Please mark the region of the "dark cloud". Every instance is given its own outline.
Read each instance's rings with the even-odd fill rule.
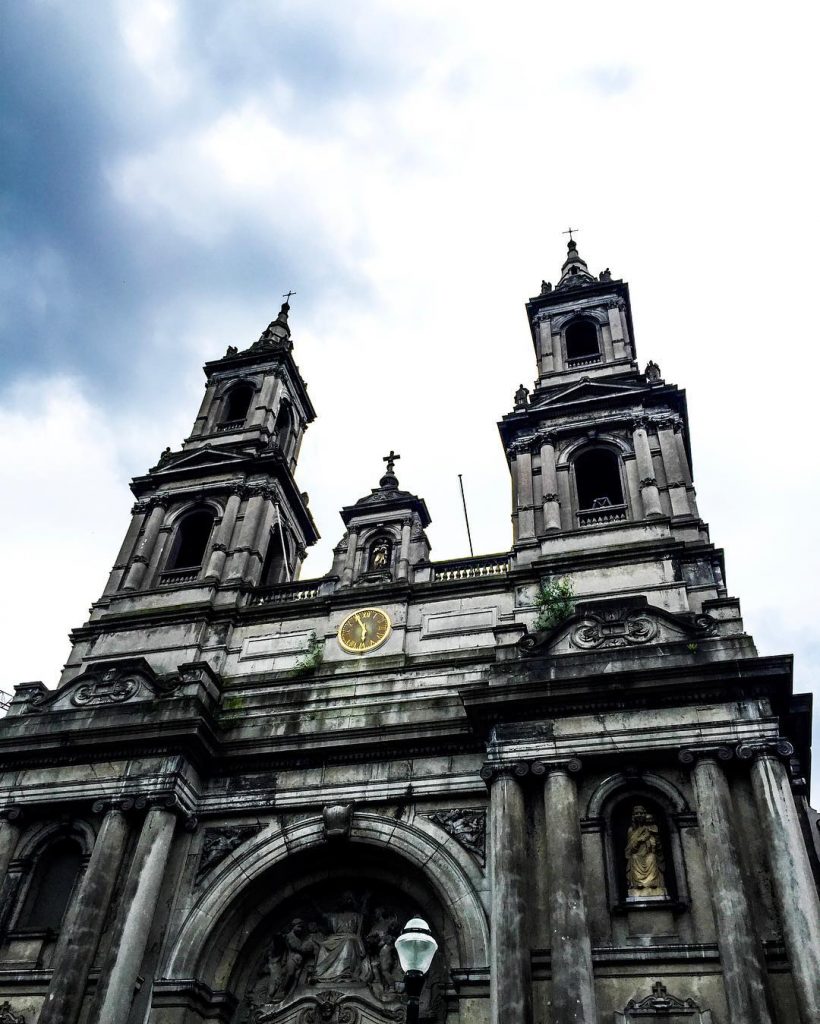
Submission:
[[[315,132],[327,126],[346,97],[398,88],[399,76],[375,32],[357,39],[355,31],[309,6],[192,1],[179,7],[181,67],[192,86],[170,102],[154,97],[127,54],[115,4],[106,3],[52,3],[3,5],[0,142],[3,153],[3,263],[0,272],[0,336],[7,384],[22,372],[79,372],[102,400],[142,373],[153,372],[156,344],[166,345],[165,361],[175,361],[167,331],[175,323],[182,324],[201,301],[264,309],[263,321],[273,312],[278,291],[297,283],[304,294],[319,293],[331,286],[364,294],[350,254],[335,252],[320,224],[305,223],[297,238],[292,227],[278,231],[240,206],[230,211],[214,242],[182,233],[171,218],[147,218],[111,194],[110,168],[128,155],[153,153],[179,136],[211,123],[247,98],[271,96],[284,83],[289,99],[287,133]],[[194,216],[206,225],[217,212],[207,206],[207,189],[200,201],[193,197]],[[157,328],[157,310],[164,310],[164,329]]]

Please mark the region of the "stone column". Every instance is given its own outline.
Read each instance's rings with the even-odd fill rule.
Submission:
[[[490,883],[494,912],[491,916],[491,959],[490,968],[492,1024],[531,1024],[531,954],[527,934],[527,892],[526,815],[520,779],[527,771],[527,765],[485,766],[481,773],[490,786],[490,805],[488,837]]]
[[[399,579],[404,580],[408,578],[409,572],[409,554],[411,535],[411,519],[405,519],[402,524],[399,559],[397,575]]]
[[[148,508],[144,503],[136,503],[132,509],[132,519],[112,570],[103,592],[103,597],[116,593],[124,574],[128,567],[128,563],[141,529],[145,521]]]
[[[553,434],[546,434],[541,437],[541,474],[543,498],[543,508],[544,528],[545,532],[555,532],[561,530],[561,517],[556,466],[555,439]]]
[[[820,904],[786,769],[777,757],[777,753],[787,756],[793,752],[791,744],[781,739],[778,743],[756,750],[742,744],[737,751],[742,758],[755,757],[750,770],[759,822],[766,838],[770,871],[792,972],[802,1024],[818,1024],[820,1020]]]
[[[662,454],[673,515],[684,515],[690,512],[685,479],[674,431],[676,425],[674,421],[665,421],[658,426],[658,435]]]
[[[698,821],[703,842],[710,887],[710,896],[714,910],[730,1024],[772,1024],[762,946],[754,928],[752,912],[741,869],[733,805],[727,779],[719,760],[727,760],[733,755],[726,747],[712,752],[682,751],[679,759],[685,764],[694,764],[692,775],[696,801]]]
[[[576,783],[571,773],[580,770],[580,762],[574,759],[564,765],[544,765],[536,762],[533,771],[547,773],[544,788],[550,903],[552,998],[551,1020],[561,1024],[597,1024],[597,1016],[592,959],[583,871],[580,825]]]
[[[348,535],[348,546],[341,578],[341,586],[349,586],[352,580],[358,541],[358,531],[354,529],[350,529]]]
[[[213,546],[206,570],[205,577],[217,580],[221,578],[227,558],[227,551],[230,544],[241,501],[242,492],[240,488],[236,488],[229,495]]]
[[[20,825],[21,811],[16,807],[7,807],[0,815],[0,888],[5,879],[9,865],[14,856],[21,829]]]
[[[147,813],[128,874],[118,914],[112,930],[109,949],[101,966],[98,985],[89,1018],[90,1024],[123,1024],[127,1019],[134,995],[139,970],[144,955],[165,869],[170,851],[176,820],[175,811],[155,805]]]
[[[530,451],[525,448],[518,450],[516,459],[518,540],[527,540],[535,536],[532,458]]]
[[[128,826],[123,810],[110,808],[104,818],[89,863],[83,876],[76,896],[63,923],[54,956],[52,977],[47,994],[37,1024],[76,1024],[82,1006],[88,975],[94,959],[120,866],[128,832]]]
[[[165,515],[165,501],[155,497],[150,500],[151,508],[142,536],[138,543],[122,589],[127,590],[134,590],[139,589],[143,582],[149,561],[158,537]]]
[[[229,580],[241,580],[244,576],[250,554],[251,549],[254,544],[260,519],[263,511],[265,498],[263,493],[257,490],[252,490],[247,501],[244,518],[241,525],[238,543],[233,551],[229,571]]]
[[[633,425],[633,442],[636,458],[645,518],[654,518],[662,515],[660,500],[646,427],[646,421],[642,419],[636,421]]]

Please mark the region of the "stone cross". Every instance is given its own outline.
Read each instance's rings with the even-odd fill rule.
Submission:
[[[395,453],[392,449],[387,456],[383,457],[383,461],[387,463],[386,472],[390,474],[394,473],[394,462],[400,458],[400,455]]]

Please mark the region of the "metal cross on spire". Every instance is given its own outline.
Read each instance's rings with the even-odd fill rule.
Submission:
[[[386,472],[390,474],[394,473],[394,462],[402,457],[391,449],[390,453],[383,458],[383,461],[387,463]]]
[[[561,233],[565,234],[569,234],[571,243],[573,240],[573,233],[581,230],[577,228],[571,228],[571,227]]]
[[[295,291],[290,290],[286,293],[283,293],[283,297],[288,304],[292,295],[296,294]]]

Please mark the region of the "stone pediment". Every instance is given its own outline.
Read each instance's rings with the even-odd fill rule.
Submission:
[[[690,1024],[712,1024],[711,1011],[705,1010],[692,998],[681,999],[669,993],[663,983],[657,981],[652,987],[652,994],[640,1000],[631,998],[622,1012],[615,1012],[615,1024],[626,1024],[633,1021],[645,1021],[649,1024],[652,1019],[671,1022],[678,1021]]]
[[[545,399],[541,399],[536,403],[539,407],[585,401],[608,397],[620,397],[639,394],[646,389],[640,385],[622,385],[611,383],[604,383],[585,379]]]
[[[222,467],[228,465],[243,463],[247,459],[244,455],[207,446],[185,454],[180,457],[173,457],[173,462],[170,458],[162,462],[156,472],[158,474],[169,472],[176,472],[181,469],[199,469],[213,466]]]
[[[579,602],[571,616],[550,630],[528,633],[519,641],[518,646],[527,653],[557,655],[618,648],[619,649],[673,642],[689,642],[714,635],[717,630],[717,622],[708,614],[677,614],[649,604],[645,597],[632,597],[593,602]]]
[[[55,691],[47,691],[34,697],[28,705],[27,712],[49,712],[133,703],[167,697],[187,687],[214,686],[219,682],[208,665],[198,662],[180,665],[178,672],[158,676],[145,659],[141,657],[98,662]]]

